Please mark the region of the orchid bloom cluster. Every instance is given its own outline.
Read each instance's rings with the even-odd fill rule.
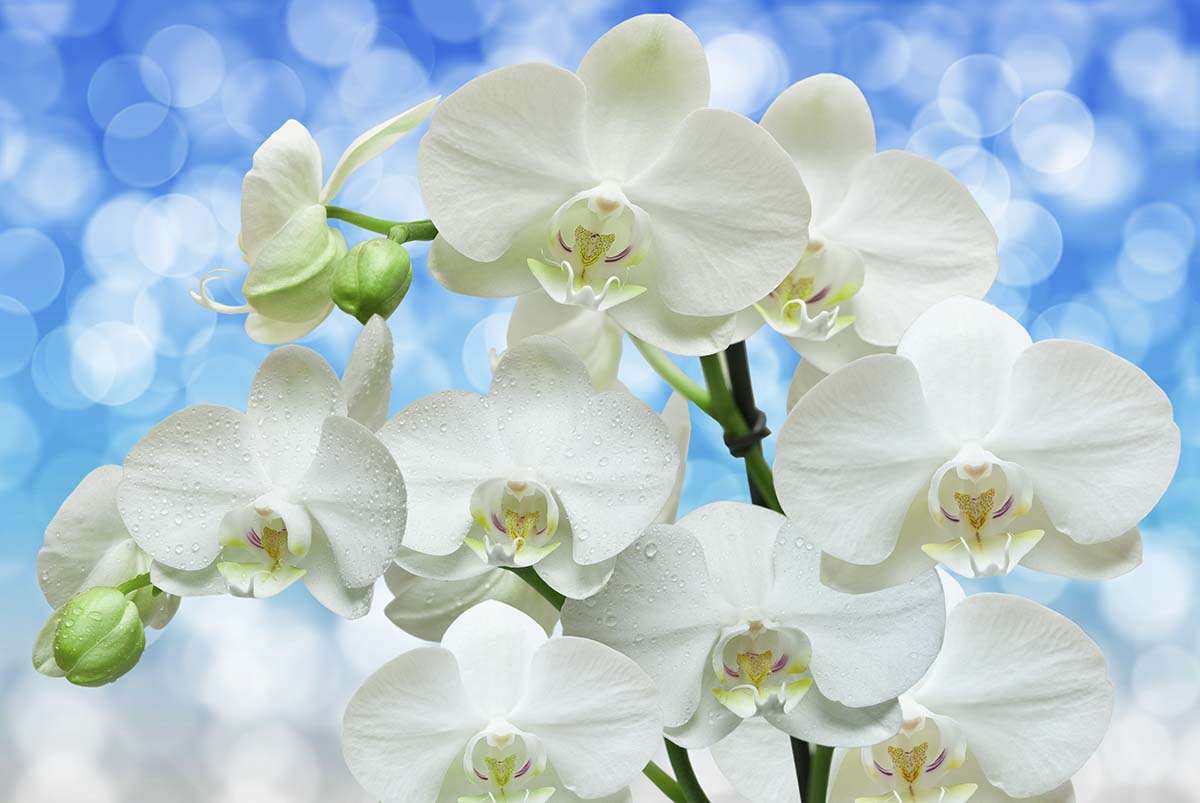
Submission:
[[[965,593],[950,573],[969,581],[1029,569],[1096,581],[1130,572],[1141,560],[1140,525],[1171,483],[1181,447],[1168,398],[1137,366],[1093,346],[1059,339],[1034,343],[1019,322],[982,300],[998,270],[995,231],[968,191],[937,164],[905,151],[876,152],[872,112],[848,78],[814,75],[785,90],[759,122],[708,106],[708,65],[697,35],[671,16],[644,15],[617,25],[590,48],[574,72],[541,63],[500,68],[370,129],[348,148],[325,181],[315,139],[290,120],[259,147],[243,185],[241,247],[248,266],[241,305],[215,301],[207,275],[193,297],[213,311],[244,315],[250,337],[274,345],[305,336],[338,307],[364,323],[342,376],[311,349],[281,344],[261,362],[244,409],[188,406],[147,431],[121,464],[96,468],[67,499],[47,529],[38,572],[52,615],[33,646],[35,668],[80,685],[105,685],[133,669],[146,646],[144,627],[166,627],[184,598],[220,593],[261,600],[302,584],[323,607],[350,620],[367,614],[378,586],[391,595],[384,612],[399,628],[434,644],[402,653],[369,678],[346,706],[342,739],[347,767],[374,798],[402,803],[629,802],[631,782],[643,771],[670,801],[705,802],[687,750],[706,748],[737,791],[753,803],[1070,803],[1071,779],[1101,743],[1114,701],[1101,650],[1066,618],[1019,596]],[[517,299],[487,395],[446,389],[390,415],[394,337],[386,321],[411,288],[410,241],[431,240],[428,269],[450,292]],[[330,205],[348,175],[428,119],[417,162],[429,220],[393,221]],[[679,514],[694,408],[719,423],[734,456],[744,458],[755,504],[719,500]],[[801,356],[772,471],[759,442],[768,434],[752,401],[744,340],[781,334]],[[616,380],[625,335],[675,392],[661,412],[650,408]],[[380,235],[349,248],[331,218]],[[667,354],[700,359],[704,386]],[[665,737],[671,773],[653,763]]]

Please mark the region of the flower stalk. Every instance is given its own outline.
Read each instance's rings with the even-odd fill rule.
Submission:
[[[330,205],[326,207],[326,217],[342,220],[365,230],[386,236],[398,243],[433,240],[438,232],[432,221],[427,219],[403,222],[388,220],[367,215],[341,207]]]

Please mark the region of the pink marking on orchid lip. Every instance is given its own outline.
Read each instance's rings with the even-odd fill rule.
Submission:
[[[777,672],[783,669],[787,664],[789,659],[787,654],[783,654],[780,658],[771,668],[771,672]]]
[[[885,769],[880,765],[878,761],[873,761],[874,765],[877,771],[886,776],[891,777],[895,774],[894,773]]]
[[[561,231],[557,232],[557,237],[558,243],[561,248],[568,253],[572,253],[572,249],[564,242]]]
[[[807,304],[813,304],[818,303],[828,296],[830,292],[830,286],[826,286],[808,299],[806,301]]]
[[[631,252],[632,244],[631,244],[614,256],[606,256],[604,261],[608,263],[617,262],[626,257]]]
[[[992,519],[998,519],[1007,513],[1013,505],[1013,497],[1010,495],[1003,505],[992,515]]]
[[[938,769],[944,762],[947,756],[947,751],[943,749],[937,759],[926,767],[926,772],[932,772]]]
[[[523,766],[516,772],[514,773],[513,778],[519,778],[526,774],[530,770],[531,766],[531,760],[527,760]]]
[[[247,532],[247,538],[256,548],[263,549],[261,538],[253,528]]]
[[[508,532],[495,513],[491,514],[491,520],[494,527],[501,533],[508,534]]]
[[[957,523],[962,520],[958,517],[953,516],[950,512],[946,510],[944,506],[939,506],[942,513],[948,520],[952,522]]]
[[[740,673],[726,665],[723,664],[723,667],[726,674],[731,677],[736,678],[740,677]]]
[[[489,777],[480,772],[478,769],[473,767],[473,770],[476,776],[481,780],[485,782],[489,780]]]

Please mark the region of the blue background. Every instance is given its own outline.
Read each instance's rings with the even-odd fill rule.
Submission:
[[[86,691],[34,675],[28,664],[29,645],[49,610],[37,590],[34,561],[44,527],[63,498],[91,468],[121,459],[142,433],[173,410],[201,401],[241,407],[264,348],[246,339],[238,319],[218,320],[186,297],[201,273],[218,266],[236,270],[220,295],[232,303],[243,267],[236,244],[240,180],[258,143],[291,116],[312,129],[329,165],[356,134],[384,118],[500,64],[542,59],[573,68],[591,41],[616,22],[641,11],[667,10],[687,20],[704,41],[713,70],[713,103],[755,116],[790,82],[819,71],[840,71],[861,84],[874,110],[880,148],[909,148],[942,162],[972,189],[1001,234],[1002,270],[990,299],[1022,320],[1037,338],[1063,336],[1092,341],[1141,364],[1171,394],[1185,438],[1176,483],[1146,524],[1146,565],[1124,578],[1100,586],[1019,572],[988,585],[1041,600],[1078,620],[1105,648],[1119,693],[1109,740],[1077,780],[1080,801],[1200,800],[1198,555],[1194,531],[1200,482],[1200,345],[1196,233],[1200,220],[1200,14],[1189,0],[1077,3],[684,3],[308,0],[197,2],[146,0],[0,0],[0,678],[0,798],[24,801],[214,800],[279,801],[353,800],[361,796],[340,764],[336,724],[346,699],[363,677],[409,642],[378,611],[356,624],[337,622],[299,591],[262,605],[227,599],[189,601],[136,671],[114,687]],[[392,323],[397,342],[394,409],[437,389],[487,387],[489,347],[501,347],[510,303],[451,296],[427,276],[418,257],[413,288]],[[341,205],[397,220],[423,216],[415,182],[415,135],[354,176],[338,199]],[[698,419],[683,509],[719,498],[745,498],[744,479],[711,425]],[[782,340],[762,331],[749,343],[760,403],[778,425],[796,357]],[[358,325],[337,311],[307,342],[342,367]],[[653,405],[662,405],[666,389],[628,348],[621,379]]]

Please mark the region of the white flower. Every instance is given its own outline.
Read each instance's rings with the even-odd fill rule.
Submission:
[[[812,217],[808,247],[792,272],[756,306],[768,324],[788,337],[807,361],[826,373],[862,354],[891,350],[915,317],[937,302],[956,295],[983,297],[994,280],[999,266],[994,229],[968,191],[946,170],[922,156],[895,150],[876,153],[875,130],[871,112],[860,90],[846,77],[824,73],[804,79],[783,92],[765,113],[761,123],[791,155],[811,195]]]
[[[201,405],[185,408],[153,428],[130,450],[118,495],[121,513],[136,543],[156,561],[150,570],[154,584],[179,595],[229,592],[239,596],[271,597],[302,577],[311,594],[332,611],[350,619],[369,610],[374,580],[382,575],[399,548],[405,521],[405,485],[395,461],[367,427],[347,415],[361,416],[368,426],[383,416],[389,394],[390,338],[382,319],[369,323],[349,364],[345,387],[320,355],[296,345],[276,349],[263,362],[253,381],[246,414],[224,407]]]
[[[398,564],[415,574],[438,579],[462,579],[483,575],[497,566],[532,566],[547,583],[565,596],[582,597],[595,592],[611,574],[614,558],[653,520],[672,494],[680,459],[665,423],[649,408],[626,391],[595,392],[585,367],[562,342],[548,337],[533,337],[506,351],[497,366],[488,398],[464,391],[446,391],[423,398],[399,413],[378,434],[405,470],[410,518]]]
[[[829,745],[868,745],[895,733],[902,719],[896,698],[924,674],[940,647],[945,613],[941,585],[933,571],[901,587],[865,595],[849,595],[826,588],[819,582],[819,556],[797,527],[770,510],[740,503],[721,502],[698,508],[673,525],[654,526],[619,558],[611,582],[599,594],[582,602],[568,601],[562,610],[564,632],[599,640],[632,657],[657,683],[669,739],[686,748],[710,746],[736,729],[743,721],[759,716],[791,735]]]
[[[250,268],[242,288],[247,303],[235,307],[212,300],[206,287],[220,272],[212,272],[202,280],[199,293],[191,293],[196,302],[217,312],[232,314],[248,313],[245,330],[256,341],[269,344],[286,343],[308,334],[327,317],[333,307],[330,286],[334,266],[347,251],[343,235],[327,225],[326,206],[339,191],[350,174],[374,157],[378,156],[428,117],[438,99],[434,98],[379,124],[357,138],[341,156],[323,187],[320,149],[307,129],[295,120],[288,120],[259,147],[243,183],[239,245]]]
[[[105,465],[90,472],[63,503],[47,527],[43,546],[38,554],[38,569],[40,585],[47,601],[57,610],[76,595],[92,587],[116,587],[151,570],[151,559],[132,539],[118,511],[117,489],[122,477],[121,466]],[[157,592],[148,586],[132,592],[129,599],[136,604],[143,622],[147,627],[162,628],[171,620],[179,605],[179,596]]]
[[[780,501],[824,552],[823,580],[849,591],[876,588],[904,581],[938,562],[967,577],[1007,574],[1018,564],[1069,577],[1108,579],[1139,564],[1142,550],[1136,525],[1154,506],[1175,474],[1180,440],[1167,397],[1140,368],[1095,346],[1055,339],[1034,344],[1019,323],[991,305],[960,297],[940,303],[921,316],[902,338],[896,354],[863,357],[822,380],[795,404],[781,429],[776,459],[776,480]]]
[[[1112,710],[1113,690],[1101,651],[1078,627],[1064,617],[1033,602],[1009,595],[983,594],[967,598],[949,612],[944,646],[925,679],[901,699],[905,720],[898,734],[872,747],[836,751],[828,798],[831,803],[1016,803],[1074,803],[1070,779],[1097,749],[1106,731]],[[764,728],[743,728],[713,748],[714,760],[738,791],[752,803],[799,803],[788,741]]]
[[[466,84],[440,105],[420,146],[419,173],[422,193],[440,233],[430,251],[430,269],[448,289],[475,295],[508,297],[542,289],[556,301],[604,311],[627,331],[671,352],[708,355],[727,346],[734,336],[736,314],[766,295],[793,268],[807,241],[808,197],[795,167],[781,147],[757,125],[734,113],[708,108],[709,72],[703,48],[691,29],[668,15],[643,15],[619,24],[591,46],[575,73],[547,64],[523,64],[496,70]]]
[[[494,600],[472,608],[448,627],[441,646],[415,649],[401,655],[371,676],[348,703],[343,729],[343,753],[354,777],[374,796],[388,803],[544,803],[568,803],[601,798],[607,803],[632,800],[626,788],[657,751],[662,721],[654,701],[654,684],[630,659],[600,644],[580,638],[548,638],[536,621]]]
[[[443,580],[421,577],[396,564],[388,568],[385,579],[394,599],[385,607],[385,613],[398,627],[419,638],[435,641],[440,639],[447,626],[466,610],[483,600],[495,599],[515,607],[534,618],[549,632],[558,621],[560,613],[523,579],[500,567],[493,567],[481,574],[455,580]],[[654,520],[659,523],[674,522],[683,486],[691,431],[690,412],[687,399],[676,393],[670,397],[661,414],[679,454],[673,491]],[[401,561],[411,566],[412,555],[406,560],[403,548]]]

